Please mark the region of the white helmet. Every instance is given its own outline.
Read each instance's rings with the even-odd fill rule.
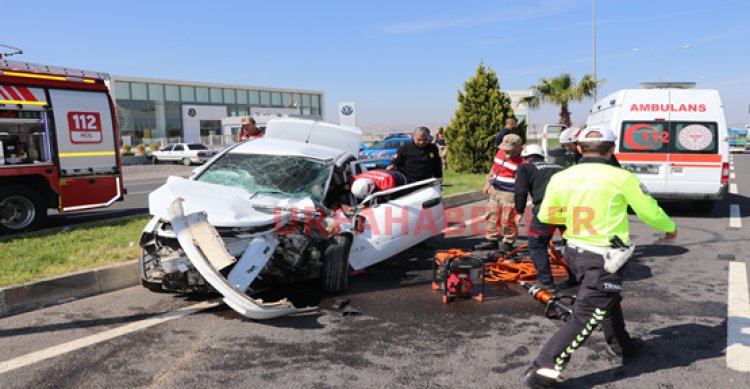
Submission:
[[[357,178],[353,183],[351,187],[351,191],[354,196],[359,199],[363,199],[374,192],[376,188],[375,183],[371,180],[367,178]]]
[[[523,149],[521,153],[521,157],[527,157],[531,155],[538,155],[543,157],[544,153],[542,147],[536,144],[529,144]]]
[[[580,128],[574,127],[569,127],[564,130],[560,133],[559,140],[560,143],[573,143],[577,142],[577,135],[580,130]]]

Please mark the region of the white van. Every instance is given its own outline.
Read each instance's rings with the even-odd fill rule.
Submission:
[[[660,200],[691,200],[698,211],[707,212],[712,209],[715,200],[723,199],[727,191],[729,175],[729,163],[728,134],[722,102],[717,90],[701,89],[692,89],[693,83],[641,83],[641,89],[628,89],[619,91],[596,102],[586,123],[586,127],[607,126],[618,134],[616,156],[623,167],[636,173],[653,197]]]

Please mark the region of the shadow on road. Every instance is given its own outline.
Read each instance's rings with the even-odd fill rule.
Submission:
[[[673,326],[651,331],[653,338],[645,340],[645,347],[637,358],[625,367],[618,367],[566,380],[560,387],[571,388],[593,387],[599,385],[607,386],[612,383],[625,379],[639,376],[645,374],[677,367],[687,367],[700,360],[723,357],[726,344],[726,329],[727,323],[725,319],[720,325],[712,326],[692,323]]]

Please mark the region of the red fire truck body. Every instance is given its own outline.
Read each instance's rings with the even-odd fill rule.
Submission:
[[[27,231],[43,225],[50,207],[64,213],[110,206],[114,201],[122,200],[124,192],[119,147],[119,136],[114,103],[108,89],[109,76],[104,73],[11,61],[0,60],[0,233]]]

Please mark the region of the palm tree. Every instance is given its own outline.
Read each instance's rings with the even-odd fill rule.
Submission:
[[[539,84],[529,87],[533,90],[533,95],[524,99],[530,108],[537,108],[542,103],[550,103],[560,105],[560,119],[559,123],[569,127],[572,125],[571,118],[571,113],[568,108],[571,101],[581,102],[584,98],[593,96],[595,90],[598,84],[604,83],[604,80],[594,80],[590,74],[584,75],[580,82],[576,84],[572,76],[568,73],[564,73],[559,76],[551,78],[542,78]]]

